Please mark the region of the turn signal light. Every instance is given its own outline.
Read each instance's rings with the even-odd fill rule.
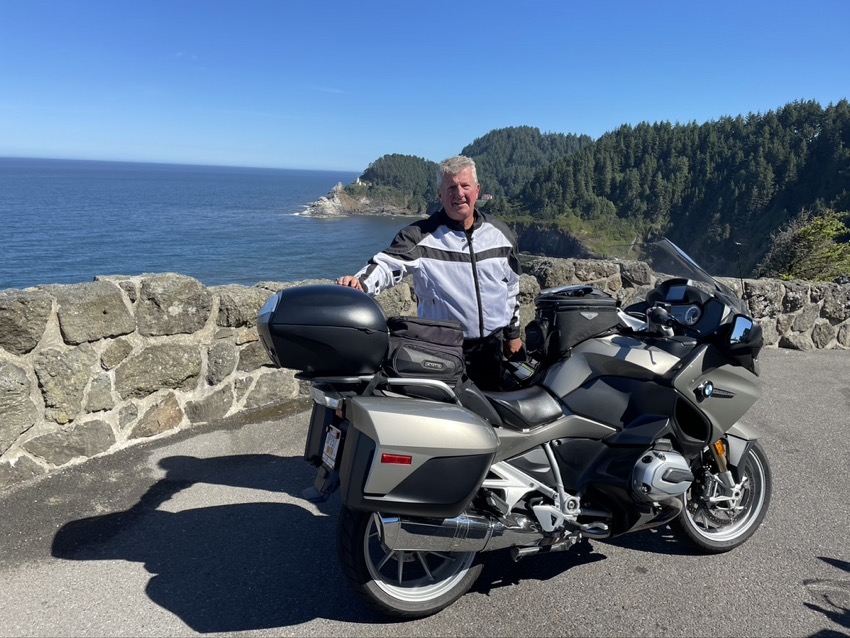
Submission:
[[[724,442],[722,439],[718,439],[714,444],[714,448],[719,456],[724,457],[726,454],[726,447]]]
[[[403,455],[391,454],[383,453],[381,457],[381,463],[388,464],[410,465],[412,462],[412,457],[408,455]]]

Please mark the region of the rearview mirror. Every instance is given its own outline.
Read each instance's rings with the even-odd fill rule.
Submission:
[[[750,343],[754,324],[751,319],[743,315],[739,315],[734,320],[729,340],[730,345],[734,346],[740,344],[746,344]]]
[[[736,315],[732,323],[728,338],[728,353],[733,360],[758,375],[757,363],[758,355],[764,344],[763,332],[760,325],[747,316],[743,315]]]

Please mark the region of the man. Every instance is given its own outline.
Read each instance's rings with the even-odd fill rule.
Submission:
[[[400,282],[405,275],[412,274],[418,302],[418,313],[421,318],[458,321],[464,328],[464,351],[469,377],[483,390],[499,389],[502,375],[501,355],[513,356],[521,351],[518,296],[520,269],[515,234],[504,224],[483,214],[475,208],[480,192],[475,163],[470,157],[456,156],[443,161],[438,168],[438,188],[442,209],[425,220],[416,222],[402,229],[388,248],[373,257],[366,266],[353,276],[340,277],[337,283],[374,295]]]

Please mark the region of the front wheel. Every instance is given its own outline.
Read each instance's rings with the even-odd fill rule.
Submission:
[[[682,514],[670,525],[704,553],[714,554],[729,551],[741,545],[752,536],[761,524],[767,512],[772,492],[772,477],[768,459],[761,445],[756,440],[750,447],[742,459],[739,467],[745,468],[739,484],[741,488],[740,496],[733,501],[722,498],[722,488],[713,474],[706,468],[702,476],[697,476],[689,491],[683,495],[684,506]]]
[[[480,555],[473,552],[455,553],[427,551],[391,551],[379,539],[375,518],[378,514],[353,510],[343,507],[340,516],[337,535],[339,558],[344,573],[355,592],[371,606],[387,615],[409,619],[423,617],[436,613],[454,602],[468,591],[480,574],[483,566]]]

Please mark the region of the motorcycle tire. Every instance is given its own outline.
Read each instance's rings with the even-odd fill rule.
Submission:
[[[481,555],[474,552],[465,553],[392,551],[380,542],[373,513],[353,510],[343,506],[340,515],[337,534],[339,560],[345,576],[356,593],[370,606],[383,614],[399,618],[411,619],[429,616],[449,606],[467,592],[479,576],[483,567]]]
[[[703,553],[716,554],[730,551],[747,541],[757,530],[765,518],[772,494],[772,474],[766,454],[757,440],[750,447],[741,464],[746,479],[738,511],[733,512],[721,505],[709,503],[706,499],[705,479],[699,475],[683,498],[683,511],[671,524],[672,528]]]

